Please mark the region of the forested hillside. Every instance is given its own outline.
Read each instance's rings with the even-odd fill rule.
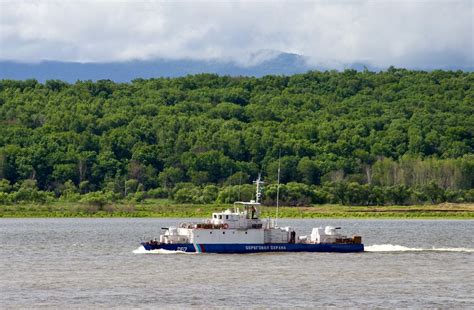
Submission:
[[[99,200],[159,198],[168,197],[180,202],[208,203],[250,198],[254,190],[247,184],[261,172],[266,184],[264,201],[269,204],[274,203],[279,152],[281,156],[282,199],[289,204],[325,203],[362,204],[400,204],[449,201],[460,202],[474,200],[474,139],[474,73],[443,71],[426,72],[392,68],[381,73],[349,71],[312,72],[290,76],[232,77],[204,74],[179,78],[139,79],[126,83],[79,81],[73,84],[52,80],[41,84],[34,80],[19,81],[3,80],[0,84],[0,202],[42,201],[58,197],[71,200]]]

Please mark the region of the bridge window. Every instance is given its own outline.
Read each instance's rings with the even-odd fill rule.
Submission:
[[[213,216],[216,220],[217,216],[215,213]]]
[[[222,219],[222,215],[219,215],[219,219]]]
[[[229,217],[230,216],[226,215],[226,219],[229,219]]]

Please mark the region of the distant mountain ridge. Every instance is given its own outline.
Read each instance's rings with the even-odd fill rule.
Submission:
[[[95,80],[107,79],[117,82],[128,82],[138,78],[178,77],[202,73],[213,73],[221,75],[261,77],[265,75],[290,75],[307,72],[311,70],[317,70],[321,71],[332,70],[354,69],[360,71],[367,69],[371,71],[379,71],[384,69],[363,62],[322,64],[313,64],[308,61],[307,57],[292,53],[284,53],[276,51],[261,51],[250,56],[250,60],[248,65],[241,64],[233,61],[213,60],[169,59],[138,60],[119,62],[90,62],[86,63],[55,61],[44,61],[37,63],[26,63],[11,61],[0,61],[0,79],[12,79],[16,80],[35,79],[41,82],[53,79],[57,79],[72,83],[78,80]],[[474,72],[474,65],[463,68],[455,68],[447,67],[442,69],[451,70],[461,69],[467,72]],[[417,70],[428,70],[421,68],[410,68]]]
[[[203,73],[213,73],[221,75],[242,76],[251,76],[260,77],[266,75],[290,75],[298,73],[304,73],[311,70],[328,70],[334,68],[309,64],[304,56],[290,53],[277,53],[273,56],[256,64],[246,66],[230,61],[213,61],[184,59],[174,60],[167,59],[139,60],[123,62],[95,63],[64,62],[58,61],[45,61],[37,63],[24,63],[9,61],[0,61],[0,79],[13,79],[18,80],[35,79],[41,82],[52,79],[57,79],[73,83],[78,80],[94,80],[108,79],[118,82],[128,82],[137,78],[174,77]],[[370,66],[359,63],[342,67],[346,68],[352,68],[359,70]]]

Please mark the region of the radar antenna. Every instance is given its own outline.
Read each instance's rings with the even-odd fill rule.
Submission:
[[[261,179],[261,174],[260,172],[257,180],[252,183],[255,183],[256,185],[256,202],[259,203],[260,203],[261,197],[262,195],[261,190],[261,186],[259,186],[264,184],[264,183]]]

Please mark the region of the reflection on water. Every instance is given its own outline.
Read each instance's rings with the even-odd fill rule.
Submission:
[[[269,253],[238,255],[206,254],[188,255],[143,255],[138,242],[158,237],[162,228],[181,220],[165,219],[0,219],[0,307],[74,307],[87,308],[108,307],[137,308],[222,306],[227,307],[363,307],[468,308],[473,305],[474,269],[474,221],[362,220],[281,220],[281,226],[294,226],[299,233],[309,233],[312,227],[329,225],[342,226],[345,234],[362,234],[367,253]]]

